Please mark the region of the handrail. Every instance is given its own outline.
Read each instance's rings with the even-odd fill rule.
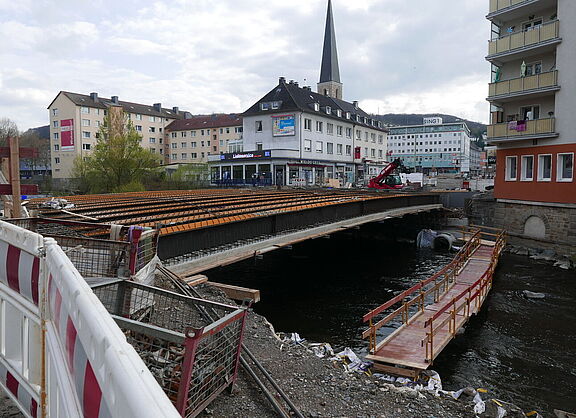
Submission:
[[[390,307],[432,282],[442,275],[446,273],[457,264],[465,253],[469,252],[470,246],[475,245],[474,241],[480,233],[482,231],[477,230],[470,240],[464,245],[451,262],[429,278],[419,283],[404,291],[390,300],[369,312],[363,316],[363,322],[367,322]]]
[[[538,27],[534,29],[526,30],[520,30],[508,33],[501,34],[499,37],[491,40],[488,42],[494,42],[498,40],[505,39],[505,38],[524,33],[524,34],[535,30],[539,31],[542,27],[551,25],[559,23],[559,19],[555,19],[547,22],[544,22]]]

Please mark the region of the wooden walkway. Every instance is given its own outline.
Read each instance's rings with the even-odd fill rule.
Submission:
[[[492,276],[505,242],[505,231],[491,229],[487,232],[485,226],[481,229],[472,227],[462,231],[467,242],[451,263],[433,276],[407,290],[365,315],[362,320],[369,323],[369,327],[362,335],[370,340],[370,354],[365,358],[373,363],[376,370],[392,374],[414,377],[431,365],[433,361],[455,336],[459,329],[475,314],[480,310],[492,284]],[[386,325],[391,326],[391,321],[399,325],[395,331],[378,343],[378,330]],[[400,306],[391,312],[396,305]]]

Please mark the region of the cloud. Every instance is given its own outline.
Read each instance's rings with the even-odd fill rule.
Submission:
[[[101,96],[119,95],[121,99],[145,103],[160,102],[196,113],[217,112],[241,112],[275,86],[279,75],[314,86],[318,78],[327,0],[294,0],[290,2],[274,0],[157,0],[153,2],[100,0],[80,3],[74,0],[59,0],[59,8],[54,8],[51,0],[21,0],[17,2],[0,0],[0,38],[7,41],[0,44],[0,62],[10,64],[0,67],[0,115],[17,120],[22,129],[48,123],[46,107],[61,89],[85,93],[96,90]],[[489,69],[483,58],[489,29],[485,19],[486,0],[357,0],[353,2],[333,0],[342,80],[346,100],[358,100],[368,111],[443,112],[482,121],[488,118],[488,107],[484,99]]]

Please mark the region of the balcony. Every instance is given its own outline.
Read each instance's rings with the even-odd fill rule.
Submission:
[[[489,61],[496,60],[503,62],[517,58],[520,54],[525,55],[528,51],[536,53],[544,52],[544,48],[553,49],[561,40],[559,37],[559,21],[555,20],[542,25],[535,29],[511,33],[489,42],[489,54],[487,58]]]
[[[520,97],[529,95],[534,96],[541,95],[559,90],[558,81],[558,71],[552,71],[539,74],[502,81],[489,84],[489,95],[488,100],[502,102],[510,101]]]
[[[531,139],[540,139],[557,137],[558,135],[555,131],[555,118],[548,118],[544,119],[530,120],[525,121],[524,127],[519,131],[517,122],[500,123],[487,126],[488,143],[495,143],[515,141]]]
[[[542,10],[547,8],[554,7],[557,3],[558,0],[490,0],[490,5],[489,12],[487,16],[488,19],[493,19],[497,17],[501,21],[507,21],[512,20],[521,16],[526,16],[530,14],[537,13]]]

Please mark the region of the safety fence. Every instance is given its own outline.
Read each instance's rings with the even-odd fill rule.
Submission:
[[[457,276],[469,258],[480,245],[482,232],[477,229],[470,232],[469,239],[456,255],[452,261],[435,274],[399,294],[395,297],[363,316],[363,322],[369,322],[369,328],[364,331],[362,335],[363,339],[369,338],[369,346],[371,353],[377,349],[377,330],[401,317],[402,325],[408,325],[418,315],[423,312],[426,304],[438,302],[448,291],[455,282]],[[402,305],[381,319],[375,320],[399,303]]]
[[[118,225],[111,225],[46,218],[26,218],[24,219],[10,219],[9,222],[31,231],[37,232],[43,236],[54,238],[58,244],[72,261],[76,268],[84,278],[103,277],[133,277],[146,267],[156,256],[157,245],[159,233],[156,229],[137,227],[129,227]]]
[[[15,402],[26,417],[175,417],[179,415],[142,360],[67,256],[54,240],[0,220],[0,385]]]
[[[196,415],[223,390],[232,385],[236,377],[239,363],[246,309],[231,306],[186,296],[161,289],[132,282],[120,280],[115,282],[92,286],[94,291],[108,311],[125,334],[127,339],[140,355],[149,369],[182,416],[191,417]],[[217,316],[217,320],[208,322],[202,313],[209,310]]]

